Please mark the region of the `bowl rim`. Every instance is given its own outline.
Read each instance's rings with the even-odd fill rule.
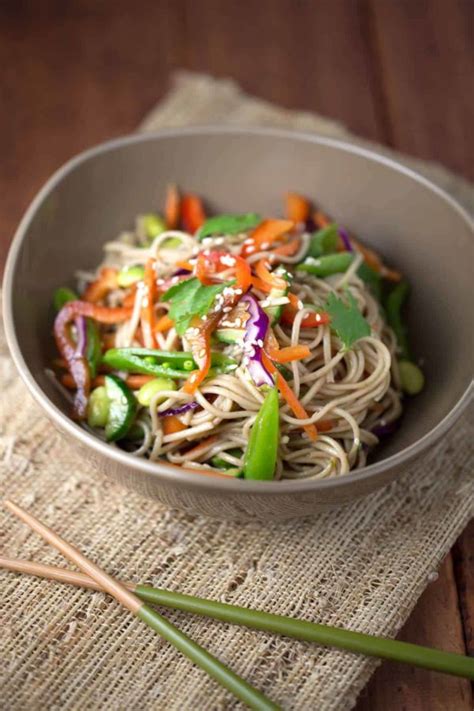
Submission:
[[[409,462],[439,440],[448,431],[468,405],[474,394],[474,384],[472,380],[460,398],[442,420],[421,438],[396,454],[352,472],[346,476],[317,480],[313,479],[262,481],[205,476],[169,463],[159,463],[136,457],[110,445],[89,433],[64,414],[49,398],[36,381],[24,358],[17,340],[13,316],[12,289],[18,256],[28,229],[39,207],[61,181],[83,163],[97,156],[131,144],[192,135],[202,136],[211,135],[257,136],[281,138],[313,143],[366,158],[398,172],[434,193],[454,210],[474,234],[474,222],[466,210],[444,190],[420,174],[390,158],[364,147],[310,132],[261,127],[244,127],[206,124],[179,128],[165,128],[155,132],[125,135],[93,146],[74,156],[53,173],[35,196],[21,219],[9,249],[3,283],[3,314],[6,339],[12,358],[21,377],[34,399],[46,413],[50,420],[83,445],[131,470],[156,477],[166,483],[182,484],[190,488],[257,494],[287,495],[291,493],[302,493],[328,489],[341,489],[349,485],[366,481]]]

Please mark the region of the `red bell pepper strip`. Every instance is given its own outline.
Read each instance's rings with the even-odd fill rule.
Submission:
[[[205,213],[201,199],[197,195],[189,194],[183,196],[181,203],[181,217],[184,229],[193,235],[202,225],[205,221],[206,218]]]
[[[92,303],[81,301],[72,301],[65,304],[55,319],[54,328],[54,335],[58,349],[62,357],[66,362],[77,388],[74,403],[74,411],[79,419],[84,419],[86,415],[88,397],[90,390],[90,373],[87,359],[77,350],[77,346],[72,339],[69,330],[69,324],[78,316],[85,316],[93,319],[101,323],[114,324],[126,320],[131,317],[132,309],[103,307]]]

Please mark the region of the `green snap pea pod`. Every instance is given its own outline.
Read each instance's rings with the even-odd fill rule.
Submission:
[[[211,460],[211,464],[215,467],[224,470],[235,469],[235,465],[227,461],[218,454],[213,456]],[[226,453],[239,459],[242,455],[242,450],[236,448],[228,450]]]
[[[87,340],[86,357],[88,361],[90,374],[93,379],[96,376],[99,364],[101,363],[102,357],[102,350],[98,325],[92,319],[87,319]]]
[[[206,237],[213,235],[234,234],[242,233],[254,228],[260,223],[262,219],[260,215],[256,213],[246,213],[248,214],[236,215],[226,214],[213,217],[206,220],[199,231],[198,239],[201,240]]]
[[[326,255],[316,258],[308,257],[301,263],[296,266],[296,270],[303,271],[322,278],[341,272],[345,272],[352,262],[355,254],[347,252]]]
[[[99,329],[96,323],[90,319],[86,319],[87,327],[87,340],[86,357],[88,361],[90,373],[92,378],[96,376],[98,367],[102,356],[102,352],[99,333]],[[53,300],[56,311],[60,311],[66,303],[77,300],[80,298],[73,290],[67,287],[59,287],[54,294]]]
[[[67,287],[60,287],[55,290],[53,297],[53,303],[56,311],[59,312],[67,302],[78,300],[79,296],[71,289]]]
[[[105,428],[105,434],[107,441],[116,441],[124,438],[131,427],[135,418],[137,407],[136,399],[131,391],[125,383],[118,377],[111,374],[105,375],[105,389],[109,404],[108,416]]]
[[[402,309],[407,300],[409,292],[409,286],[407,281],[401,281],[392,289],[387,298],[385,305],[387,320],[390,326],[393,330],[395,334],[400,351],[401,360],[411,360],[411,355],[408,341],[407,328],[402,317]]]
[[[356,273],[364,283],[368,286],[372,293],[379,302],[382,300],[382,276],[363,261]]]
[[[121,348],[117,349],[109,349],[102,357],[103,363],[114,369],[129,372],[153,375],[157,377],[180,378],[187,378],[191,371],[197,369],[197,365],[189,352],[171,352],[142,348]],[[236,361],[220,353],[212,353],[211,360],[213,366],[212,373],[225,372],[234,369],[237,364]]]
[[[336,252],[339,238],[338,230],[336,224],[330,224],[314,233],[311,238],[309,245],[308,251],[306,256],[317,258],[323,255]]]
[[[271,388],[267,394],[252,428],[244,459],[244,478],[258,480],[273,480],[275,470],[279,440],[279,412],[278,393],[276,388]]]
[[[388,295],[385,305],[387,320],[394,332],[396,337],[400,352],[399,369],[401,386],[404,392],[410,395],[415,395],[421,392],[424,386],[424,376],[421,370],[411,359],[411,352],[408,339],[408,331],[402,315],[403,306],[406,302],[409,292],[409,286],[406,281],[402,281],[395,286]]]

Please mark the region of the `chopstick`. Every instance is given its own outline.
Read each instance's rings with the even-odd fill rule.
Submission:
[[[116,600],[144,622],[162,637],[175,646],[181,652],[223,686],[251,708],[260,711],[278,711],[279,707],[199,645],[145,603],[134,593],[87,558],[78,550],[33,516],[19,506],[10,501],[5,501],[6,508],[20,519],[83,571],[105,591],[112,595]]]
[[[431,670],[474,679],[474,659],[460,654],[438,650],[417,645],[338,628],[197,597],[163,589],[131,583],[122,583],[125,587],[133,591],[142,601],[200,615],[230,623],[242,625],[255,629],[279,634],[297,639],[335,647],[357,653],[409,664]],[[82,587],[102,591],[101,585],[84,574],[62,568],[41,564],[26,560],[17,560],[0,557],[0,567],[15,572],[25,573]]]

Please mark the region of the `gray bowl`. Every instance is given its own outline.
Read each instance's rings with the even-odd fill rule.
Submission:
[[[35,400],[72,445],[100,471],[119,482],[174,507],[218,517],[280,519],[311,514],[325,507],[351,501],[391,482],[421,455],[428,455],[462,413],[472,392],[471,375],[472,344],[471,293],[474,243],[470,218],[448,195],[408,169],[368,151],[323,138],[277,130],[208,127],[164,131],[155,135],[125,137],[89,150],[69,162],[52,177],[31,204],[18,229],[8,257],[4,285],[4,315],[8,343],[17,368]],[[137,459],[94,438],[70,419],[67,405],[44,373],[53,355],[51,295],[58,285],[72,284],[76,268],[94,268],[100,260],[102,244],[132,222],[135,215],[158,205],[170,180],[207,198],[215,210],[224,212],[255,211],[273,215],[280,212],[284,193],[289,189],[309,195],[330,214],[383,254],[389,263],[405,272],[413,287],[409,318],[415,352],[423,359],[427,385],[422,395],[407,403],[402,426],[367,467],[340,478],[317,481],[258,482],[205,477],[173,466]]]

